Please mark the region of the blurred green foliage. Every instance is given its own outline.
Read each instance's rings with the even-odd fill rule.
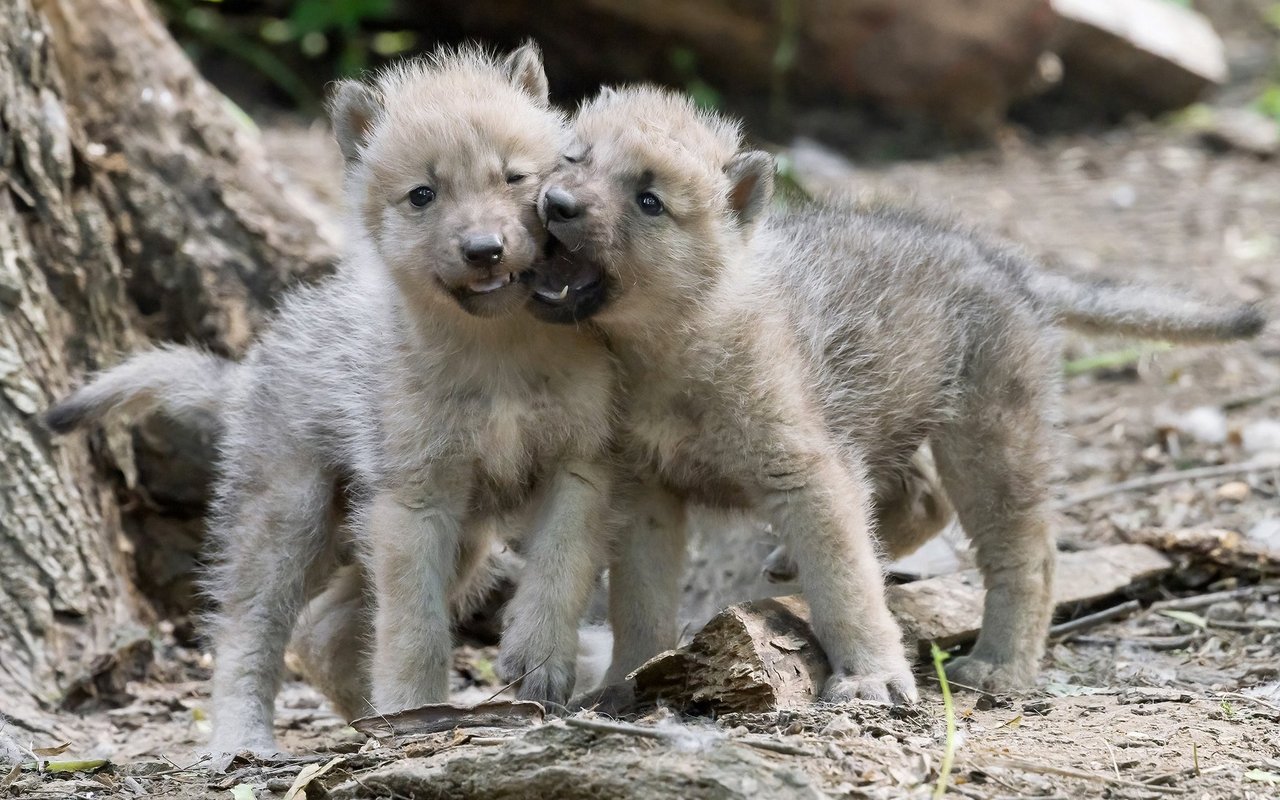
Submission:
[[[320,102],[315,86],[333,78],[353,76],[383,60],[414,49],[418,35],[412,31],[391,29],[394,0],[281,0],[247,3],[224,0],[158,0],[158,5],[194,59],[220,54],[241,62],[264,77],[299,107],[313,110]]]
[[[1271,78],[1255,104],[1259,111],[1275,119],[1280,121],[1280,72],[1273,67]],[[1263,11],[1263,17],[1267,25],[1275,32],[1280,32],[1280,3],[1272,3]],[[1280,63],[1280,58],[1276,58],[1277,63]],[[1280,51],[1280,44],[1276,49]],[[1280,57],[1280,52],[1276,53]]]

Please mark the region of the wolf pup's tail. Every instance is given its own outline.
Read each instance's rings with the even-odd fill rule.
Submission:
[[[243,368],[237,363],[190,347],[164,346],[133,355],[123,363],[95,375],[88,383],[54,406],[45,415],[45,423],[54,432],[65,433],[99,420],[115,408],[136,413],[157,409],[180,421],[210,415],[220,423],[225,402]]]
[[[1146,284],[1100,280],[1080,280],[1032,269],[1023,275],[1025,290],[1039,302],[1063,325],[1086,332],[1118,334],[1188,343],[1217,342],[1251,338],[1259,334],[1268,322],[1261,308],[1254,304],[1204,301],[1179,290]]]

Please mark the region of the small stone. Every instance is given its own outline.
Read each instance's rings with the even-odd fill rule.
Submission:
[[[838,737],[842,738],[846,737],[850,738],[862,736],[862,727],[844,715],[837,715],[830,720],[820,731],[820,735],[834,738]]]
[[[1203,614],[1207,620],[1218,621],[1242,621],[1245,617],[1245,609],[1243,604],[1237,601],[1219,601],[1208,606]]]
[[[1280,517],[1269,517],[1263,519],[1254,525],[1246,534],[1247,538],[1256,542],[1266,548],[1280,553]]]
[[[1274,120],[1254,110],[1245,108],[1217,110],[1209,128],[1202,133],[1202,138],[1210,146],[1226,150],[1237,150],[1260,156],[1270,156],[1280,150],[1280,128]]]
[[[1223,444],[1228,438],[1228,426],[1226,417],[1221,409],[1213,406],[1200,406],[1184,414],[1176,421],[1175,426],[1179,432],[1205,444]]]
[[[1046,715],[1051,712],[1053,707],[1051,702],[1045,699],[1024,702],[1022,708],[1024,713],[1042,715]]]
[[[1220,500],[1232,502],[1240,502],[1246,499],[1251,494],[1251,489],[1249,485],[1242,481],[1232,481],[1219,487],[1216,492],[1216,497]]]
[[[1280,421],[1267,419],[1250,422],[1241,432],[1241,443],[1245,450],[1250,453],[1280,452]]]

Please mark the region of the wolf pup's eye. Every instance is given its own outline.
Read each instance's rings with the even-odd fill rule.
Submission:
[[[433,201],[436,196],[434,190],[426,186],[419,186],[413,188],[408,194],[408,198],[411,204],[416,207],[424,207]]]
[[[637,196],[636,200],[642,212],[647,215],[656,217],[663,213],[664,207],[661,201],[653,192],[647,191],[641,193]]]
[[[520,173],[511,173],[506,176],[506,182],[513,185],[523,182],[527,177],[527,175]]]

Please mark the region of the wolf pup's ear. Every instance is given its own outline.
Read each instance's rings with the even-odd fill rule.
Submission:
[[[373,89],[363,83],[353,80],[342,80],[336,82],[330,92],[326,105],[340,150],[348,163],[357,162],[381,107]]]
[[[549,88],[541,53],[536,43],[530,40],[507,56],[503,63],[503,68],[512,84],[532,97],[541,105],[549,105]]]
[[[750,224],[766,209],[773,196],[775,164],[774,158],[768,153],[761,151],[750,151],[737,154],[724,169],[730,183],[729,203],[732,210],[743,224]]]

